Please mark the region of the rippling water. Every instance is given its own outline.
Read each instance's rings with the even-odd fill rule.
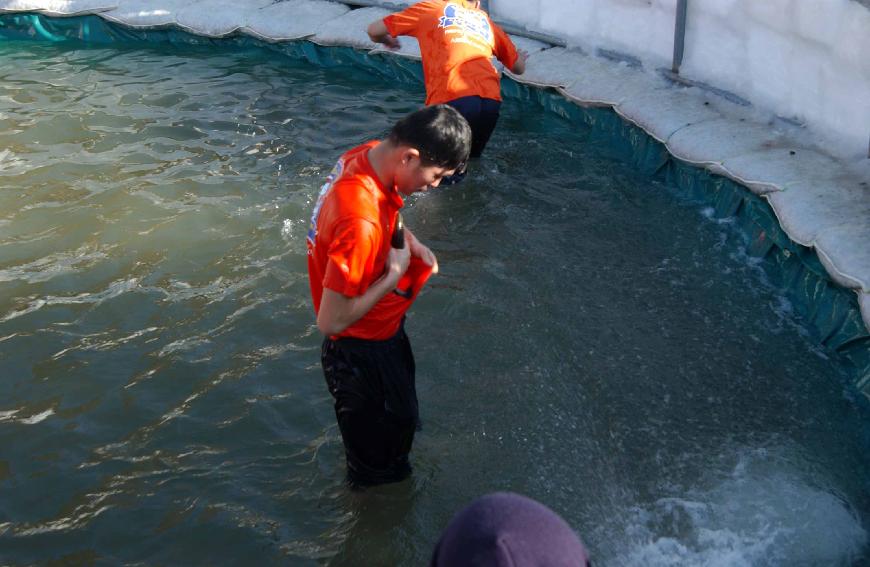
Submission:
[[[422,104],[422,93],[349,68],[324,70],[258,51],[176,48],[109,50],[6,43],[0,50],[0,563],[71,563],[422,565],[452,513],[479,494],[510,489],[538,498],[563,515],[586,539],[597,565],[844,565],[867,561],[868,415],[843,392],[843,372],[835,355],[815,347],[801,321],[751,258],[731,223],[606,157],[579,126],[510,101],[490,147],[465,184],[412,199],[405,219],[438,255],[442,270],[414,307],[408,325],[418,360],[418,384],[424,428],[412,454],[416,474],[406,483],[354,494],[345,488],[342,446],[319,366],[319,339],[310,306],[303,241],[313,196],[338,154],[354,144],[383,134],[396,119]]]

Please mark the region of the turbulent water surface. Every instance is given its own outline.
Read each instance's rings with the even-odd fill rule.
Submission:
[[[339,153],[355,144],[384,134],[390,124],[422,103],[421,86],[400,86],[351,67],[325,70],[260,51],[186,47],[108,50],[7,43],[0,52],[0,563],[166,564],[422,565],[450,516],[477,495],[509,489],[537,498],[561,514],[586,539],[597,565],[848,565],[867,561],[868,414],[844,391],[840,360],[815,346],[804,324],[754,260],[742,253],[743,241],[732,224],[601,153],[582,128],[532,106],[509,100],[490,147],[464,184],[410,199],[405,221],[438,255],[442,270],[414,306],[407,326],[418,358],[418,387],[424,426],[412,452],[415,474],[408,482],[355,494],[345,486],[342,445],[319,365],[319,335],[313,323],[306,271],[305,234],[314,196]]]

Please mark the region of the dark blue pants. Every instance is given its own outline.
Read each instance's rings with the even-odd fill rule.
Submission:
[[[465,96],[446,103],[460,112],[470,125],[472,130],[472,144],[470,157],[475,158],[480,156],[488,141],[498,121],[501,102],[496,100],[484,98],[477,96]]]

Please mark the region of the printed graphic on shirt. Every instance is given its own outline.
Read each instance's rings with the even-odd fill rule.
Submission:
[[[478,10],[469,9],[453,4],[448,4],[444,9],[444,13],[439,19],[439,27],[444,28],[456,28],[468,36],[468,39],[476,39],[489,46],[492,42],[493,33],[486,15],[482,12]]]
[[[313,211],[307,236],[307,240],[313,248],[315,245],[317,230],[317,224],[321,208],[325,198],[329,191],[333,186],[335,182],[341,175],[344,167],[343,160],[339,159],[327,177],[324,184],[321,187],[319,195]]]

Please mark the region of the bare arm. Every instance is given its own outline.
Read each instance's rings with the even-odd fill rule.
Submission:
[[[518,56],[516,61],[511,69],[511,72],[517,75],[520,75],[524,73],[526,68],[526,61],[528,57],[528,53],[524,50],[518,50]]]
[[[410,247],[406,246],[402,249],[391,249],[387,261],[385,274],[371,285],[362,295],[349,297],[328,288],[324,288],[317,320],[317,326],[324,335],[330,336],[340,333],[357,321],[370,311],[378,301],[395,288],[399,280],[407,269],[410,259]]]
[[[372,42],[384,44],[391,49],[400,49],[400,44],[398,40],[389,34],[386,26],[382,20],[377,20],[369,25],[367,29],[367,32]]]

